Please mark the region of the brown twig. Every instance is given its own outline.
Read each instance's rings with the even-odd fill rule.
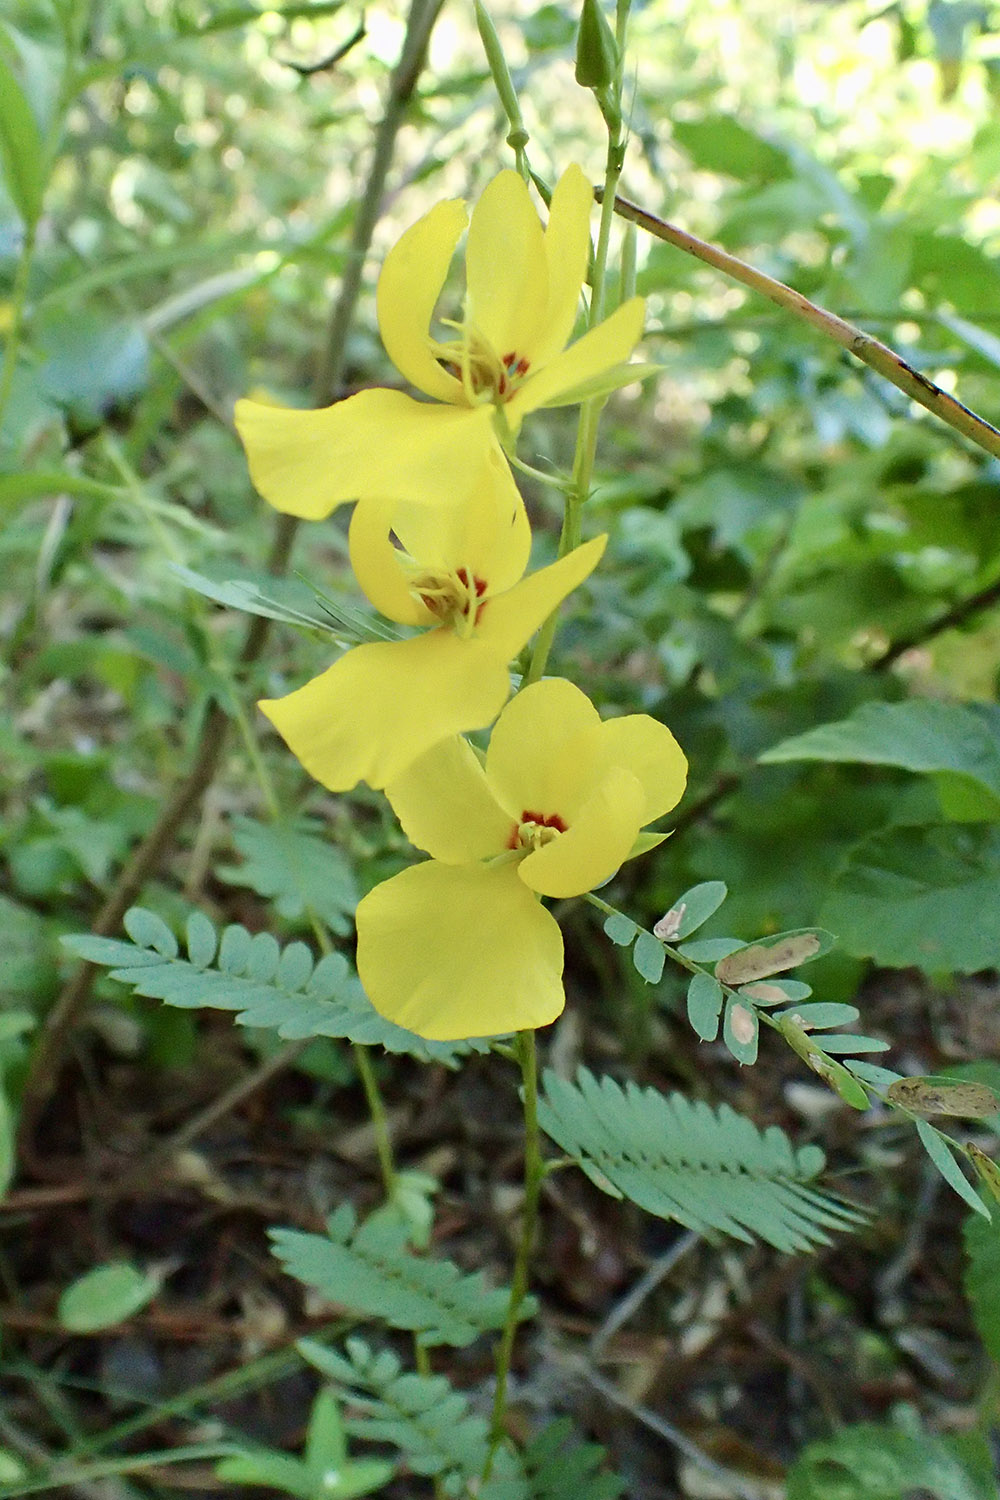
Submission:
[[[966,599],[959,601],[946,611],[926,622],[905,637],[890,644],[883,652],[868,663],[868,669],[874,671],[883,670],[891,666],[908,651],[922,645],[945,631],[958,626],[974,615],[1000,602],[1000,580],[997,580]]]
[[[994,457],[1000,457],[1000,429],[975,413],[913,367],[888,346],[751,265],[663,219],[620,195],[615,196],[615,212],[658,238],[701,260],[805,321],[902,390],[907,395]]]

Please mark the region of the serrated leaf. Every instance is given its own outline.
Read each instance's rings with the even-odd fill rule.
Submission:
[[[723,1026],[723,1041],[730,1054],[742,1065],[751,1065],[756,1062],[759,1042],[759,1020],[752,1007],[730,999],[726,1005]]]
[[[632,942],[639,929],[636,923],[622,913],[615,912],[606,918],[603,929],[605,933],[613,943],[619,946],[626,946]]]
[[[636,970],[649,985],[658,983],[663,973],[666,956],[662,944],[649,932],[643,930],[638,933],[632,953],[633,963]]]
[[[311,821],[292,827],[282,824],[264,824],[248,818],[237,818],[233,825],[233,840],[244,861],[239,866],[225,865],[215,872],[227,883],[250,888],[274,902],[279,915],[289,920],[302,919],[310,909],[338,936],[350,931],[349,916],[357,905],[358,894],[352,871],[340,851],[319,833],[319,825]]]
[[[861,1216],[809,1185],[822,1163],[822,1155],[796,1153],[786,1135],[775,1126],[763,1132],[724,1104],[717,1112],[704,1103],[627,1084],[624,1090],[611,1078],[598,1079],[582,1068],[574,1084],[547,1072],[539,1116],[543,1130],[602,1188],[605,1183],[649,1212],[681,1223],[698,1233],[721,1232],[749,1243],[753,1234],[782,1250],[801,1251],[827,1241],[827,1230],[849,1228]]]
[[[963,1174],[953,1155],[950,1142],[924,1119],[917,1119],[916,1126],[918,1135],[929,1157],[944,1179],[970,1207],[987,1219],[992,1217],[990,1211]]]
[[[727,886],[722,881],[709,881],[698,884],[684,892],[653,928],[654,935],[667,942],[681,941],[697,930],[724,902],[728,894]]]
[[[287,1273],[318,1290],[331,1301],[355,1313],[384,1319],[390,1326],[417,1332],[424,1344],[467,1345],[482,1332],[503,1326],[509,1303],[509,1291],[489,1288],[481,1272],[465,1276],[453,1262],[417,1256],[408,1248],[409,1226],[397,1219],[376,1215],[357,1227],[351,1206],[345,1205],[328,1220],[328,1237],[279,1228],[270,1232],[274,1251]],[[533,1315],[533,1299],[526,1299],[520,1316]]]
[[[886,966],[972,972],[996,963],[998,947],[995,929],[983,919],[983,912],[1000,909],[1000,828],[992,824],[946,824],[899,826],[883,830],[858,844],[838,873],[823,908],[823,920],[836,927],[843,947],[854,956],[869,957]]]
[[[35,117],[21,84],[4,57],[0,53],[0,160],[3,164],[5,180],[11,199],[26,226],[34,226],[40,218],[48,172],[43,140]]]
[[[711,975],[700,973],[694,975],[689,983],[687,995],[687,1012],[690,1023],[701,1040],[712,1042],[717,1037],[724,998],[724,992],[716,979]]]
[[[933,1077],[911,1077],[896,1080],[888,1087],[888,1097],[890,1101],[918,1114],[929,1116],[941,1115],[968,1118],[988,1118],[1000,1111],[1000,1101],[994,1091],[985,1085],[973,1082],[956,1082]]]
[[[759,980],[795,967],[816,957],[832,944],[832,936],[819,930],[800,930],[776,935],[745,946],[723,958],[716,966],[716,976],[723,984],[731,986],[742,985]]]

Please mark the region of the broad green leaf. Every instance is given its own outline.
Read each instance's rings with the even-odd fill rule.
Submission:
[[[608,916],[604,923],[604,932],[615,945],[626,946],[632,942],[639,930],[638,925],[622,913],[617,912]]]
[[[632,953],[634,968],[649,985],[658,983],[663,973],[666,955],[662,944],[649,932],[642,930],[638,933]]]
[[[726,885],[721,881],[707,881],[699,884],[684,892],[653,928],[654,935],[663,941],[672,943],[684,940],[699,928],[724,902],[728,893]]]
[[[859,1018],[859,1010],[854,1006],[837,1003],[815,1003],[799,1005],[790,1010],[775,1013],[778,1019],[786,1015],[797,1021],[807,1031],[813,1031],[840,1026],[853,1025]],[[741,993],[748,993],[755,987],[751,986]]]
[[[687,1011],[690,1022],[697,1035],[704,1041],[714,1041],[718,1033],[724,995],[722,988],[714,977],[703,972],[691,977],[687,994]]]
[[[671,131],[676,141],[698,167],[750,182],[771,181],[790,176],[792,168],[786,151],[749,129],[730,115],[714,114],[702,120],[687,121],[674,119]]]
[[[34,114],[18,79],[0,52],[0,153],[6,185],[12,201],[27,226],[34,226],[40,217],[48,173],[44,143]]]
[[[710,938],[684,943],[678,950],[682,955],[698,963],[715,962],[746,946],[741,940],[730,938]]]
[[[112,1327],[124,1321],[147,1305],[160,1291],[160,1277],[144,1272],[129,1262],[114,1262],[97,1267],[76,1280],[60,1296],[58,1307],[59,1323],[72,1332],[86,1332]]]
[[[848,719],[824,725],[785,740],[759,756],[764,763],[811,760],[887,765],[917,772],[953,772],[972,778],[1000,800],[1000,707],[993,704],[951,704],[929,699],[914,699],[899,704],[867,703],[855,711]]]
[[[822,920],[838,932],[843,948],[857,957],[870,957],[888,967],[920,966],[926,969],[971,972],[996,964],[1000,955],[1000,934],[995,923],[984,921],[984,913],[1000,911],[1000,826],[953,823],[889,828],[871,836],[855,848],[836,877],[822,911]]]
[[[843,1428],[832,1438],[809,1444],[787,1473],[787,1500],[910,1500],[918,1494],[928,1500],[994,1500],[995,1491],[973,1474],[945,1439],[920,1431],[908,1431],[900,1426],[864,1423]]]
[[[986,1219],[992,1218],[990,1211],[965,1177],[953,1155],[950,1142],[924,1119],[917,1119],[916,1127],[918,1135],[929,1157],[944,1179],[967,1204]]]
[[[995,1365],[1000,1366],[1000,1212],[990,1222],[979,1215],[968,1215],[964,1221],[963,1236],[967,1259],[964,1278],[965,1291],[971,1308],[976,1329]]]

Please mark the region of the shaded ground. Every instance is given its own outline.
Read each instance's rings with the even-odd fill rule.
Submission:
[[[511,1423],[521,1435],[561,1412],[608,1446],[632,1496],[725,1495],[656,1425],[664,1420],[764,1495],[779,1494],[783,1468],[808,1438],[827,1435],[838,1422],[883,1417],[897,1401],[913,1402],[942,1431],[969,1427],[983,1367],[961,1292],[960,1203],[930,1170],[912,1133],[874,1111],[863,1119],[834,1104],[789,1055],[767,1046],[759,1066],[738,1073],[719,1048],[698,1048],[682,1024],[660,1013],[651,1020],[649,1053],[638,1068],[626,1062],[612,1033],[588,1020],[578,999],[546,1040],[550,1060],[564,1070],[583,1060],[594,1069],[727,1100],[762,1124],[778,1122],[799,1142],[815,1138],[829,1154],[831,1184],[871,1210],[869,1227],[810,1258],[789,1259],[764,1248],[708,1244],[603,1196],[575,1171],[559,1172],[547,1184],[536,1276],[544,1311],[520,1339]],[[30,1460],[109,1438],[120,1423],[139,1427],[110,1451],[139,1453],[241,1432],[272,1445],[300,1448],[314,1382],[289,1350],[295,1337],[336,1328],[335,1313],[282,1274],[268,1252],[266,1229],[275,1223],[319,1231],[325,1214],[347,1198],[363,1213],[380,1199],[377,1165],[361,1088],[329,1080],[347,1060],[324,1056],[325,1082],[293,1065],[187,1141],[177,1134],[258,1063],[226,1016],[205,1016],[191,1065],[169,1071],[126,1056],[108,1023],[80,1033],[36,1142],[44,1169],[22,1177],[3,1209],[5,1444]],[[470,1060],[457,1074],[388,1057],[379,1064],[399,1161],[440,1179],[434,1246],[467,1267],[506,1281],[519,1198],[519,1120],[511,1068],[499,1058]],[[891,1025],[900,1064],[921,1072],[983,1050],[996,1023],[996,986],[980,979],[945,997],[909,975],[873,978],[862,1003],[869,1030]],[[162,1296],[123,1327],[85,1337],[65,1335],[54,1312],[60,1290],[92,1265],[121,1257],[163,1270]],[[433,1364],[461,1386],[488,1394],[492,1359],[483,1340],[466,1351],[435,1350]],[[154,1468],[141,1482],[155,1493],[214,1494],[220,1487],[207,1463]],[[395,1494],[429,1494],[428,1481],[402,1478]]]

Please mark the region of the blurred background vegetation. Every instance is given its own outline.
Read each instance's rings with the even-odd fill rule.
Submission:
[[[190,590],[177,570],[262,583],[275,542],[275,517],[253,492],[230,418],[233,399],[250,391],[310,406],[404,17],[400,5],[335,0],[271,7],[190,0],[12,0],[0,25],[8,148],[0,194],[0,336],[20,335],[0,381],[0,921],[7,1160],[32,1029],[72,976],[57,935],[87,928],[197,751],[216,704],[219,763],[145,886],[145,901],[172,921],[197,903],[214,917],[308,936],[308,920],[273,836],[252,761],[263,753],[323,898],[323,919],[347,942],[356,895],[407,861],[406,845],[375,795],[334,798],[308,782],[254,715],[254,698],[289,690],[331,659],[331,636],[276,624],[255,662],[239,664],[245,621]],[[864,998],[903,1068],[926,1072],[997,1053],[997,983],[983,971],[982,936],[1000,948],[1000,806],[943,804],[934,781],[899,764],[757,763],[771,745],[872,702],[924,697],[974,702],[990,727],[1000,671],[1000,466],[809,328],[672,247],[638,235],[638,283],[648,300],[647,353],[663,373],[609,403],[587,529],[612,533],[606,565],[572,603],[553,661],[609,710],[651,712],[671,726],[690,758],[693,781],[671,840],[616,881],[611,898],[651,922],[695,879],[727,881],[726,927],[743,937],[826,921],[842,941],[810,977],[824,999]],[[914,366],[994,422],[1000,415],[1000,8],[986,0],[651,0],[633,5],[634,104],[623,190],[628,197],[763,269],[890,344]],[[59,1108],[43,1111],[34,1146],[74,1179],[154,1141],[221,1092],[246,1065],[245,1037],[132,998],[104,979],[58,1059]],[[381,253],[434,200],[476,195],[510,156],[470,6],[448,0],[399,138],[337,393],[399,381],[378,343],[372,293]],[[700,1088],[821,1134],[856,1161],[859,1150],[800,1081],[791,1095],[775,1062],[750,1075],[691,1043],[676,1012],[682,977],[644,986],[583,907],[567,914],[571,1006],[560,1043],[571,1052],[625,1054],[640,1076]],[[522,99],[534,168],[551,181],[571,159],[600,181],[605,141],[593,97],[573,82],[574,6],[500,0],[492,11]],[[137,1231],[135,1207],[99,1230],[85,1211],[40,1259],[29,1186],[6,1271],[15,1364],[36,1315],[44,1342],[53,1291],[114,1249],[190,1257],[167,1233]],[[966,1352],[938,1386],[873,1310],[850,1309],[851,1285],[812,1291],[827,1326],[842,1324],[855,1379],[844,1414],[880,1415],[890,1401],[862,1391],[874,1368],[899,1398],[968,1400]],[[314,1043],[269,1106],[309,1135],[331,1118],[358,1126],[364,1112],[346,1054]],[[356,603],[341,518],[299,529],[282,600]],[[873,1190],[887,1255],[902,1238],[919,1169],[911,1164]],[[535,465],[569,462],[573,418],[549,411],[534,418],[520,450]],[[946,892],[947,918],[925,943],[900,914],[900,881]],[[554,555],[559,521],[550,490],[526,484],[539,561]],[[64,1367],[114,1385],[108,1370],[73,1348]],[[941,1208],[949,1247],[945,1285],[956,1281],[955,1207]],[[151,1400],[178,1384],[158,1345]],[[23,254],[33,181],[41,194],[32,256]],[[586,1317],[599,1305],[593,1274],[576,1267]],[[810,1427],[801,1421],[773,1439],[782,1459]],[[32,112],[38,142],[16,117],[11,81]],[[389,1091],[414,1089],[392,1064]]]

